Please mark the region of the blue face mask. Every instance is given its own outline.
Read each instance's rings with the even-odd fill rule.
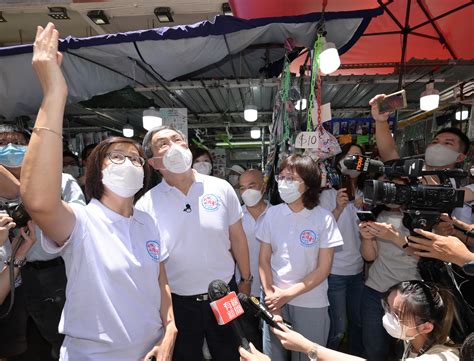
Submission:
[[[16,168],[21,166],[28,146],[22,145],[17,145],[9,143],[8,145],[4,146],[0,146],[0,165],[10,168]]]

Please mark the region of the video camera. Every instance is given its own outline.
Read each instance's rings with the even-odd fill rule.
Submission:
[[[26,210],[22,202],[16,201],[11,202],[0,202],[0,209],[6,212],[13,220],[16,224],[16,227],[19,228],[26,226],[28,221],[32,219]]]
[[[458,207],[463,207],[464,201],[464,191],[455,189],[451,184],[444,184],[451,178],[462,178],[468,176],[467,172],[457,169],[453,170],[429,171],[424,170],[424,161],[420,159],[401,159],[396,161],[388,167],[382,162],[359,155],[354,155],[345,159],[344,163],[348,169],[356,170],[364,173],[371,172],[385,175],[388,179],[399,178],[404,178],[408,179],[408,184],[396,184],[389,182],[374,180],[367,180],[364,185],[364,202],[373,205],[395,204],[404,206],[403,225],[412,232],[416,228],[430,230],[439,220],[441,213],[449,212]],[[420,176],[437,175],[440,179],[442,184],[436,185],[426,185],[421,183]]]

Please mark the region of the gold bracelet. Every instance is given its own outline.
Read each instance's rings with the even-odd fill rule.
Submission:
[[[34,132],[36,131],[36,132],[41,130],[45,130],[55,134],[61,138],[61,139],[63,138],[62,134],[61,134],[58,132],[50,128],[44,127],[35,127],[31,130]]]

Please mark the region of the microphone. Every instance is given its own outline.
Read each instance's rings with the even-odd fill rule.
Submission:
[[[235,292],[231,292],[229,287],[223,280],[214,280],[209,285],[208,290],[208,294],[211,301],[210,305],[218,324],[222,325],[230,323],[237,337],[239,338],[241,346],[248,351],[250,350],[249,342],[243,333],[238,317],[244,314],[244,311]]]
[[[359,155],[352,155],[344,159],[344,164],[348,169],[366,173],[366,172],[383,173],[385,167],[383,162],[375,160],[365,156]]]
[[[253,296],[249,297],[243,293],[239,293],[238,298],[243,306],[245,310],[251,312],[254,316],[262,319],[270,326],[279,330],[283,331],[279,325],[274,321],[274,316],[264,304],[260,302],[257,298]],[[290,329],[292,329],[292,325],[287,321],[283,320],[283,324]]]
[[[190,203],[186,204],[184,209],[183,210],[184,212],[189,213],[192,211],[190,204],[188,204]]]

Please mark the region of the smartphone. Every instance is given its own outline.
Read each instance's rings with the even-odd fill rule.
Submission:
[[[374,215],[371,211],[357,211],[357,215],[360,221],[363,222],[371,221],[375,222],[376,220],[375,216]]]
[[[394,110],[402,109],[407,107],[406,95],[405,90],[402,90],[397,92],[387,95],[381,100],[377,102],[378,108],[380,113],[391,112],[396,111]]]
[[[353,201],[355,198],[355,196],[352,181],[350,177],[348,176],[344,176],[342,177],[341,188],[345,188],[349,199],[349,201]]]

